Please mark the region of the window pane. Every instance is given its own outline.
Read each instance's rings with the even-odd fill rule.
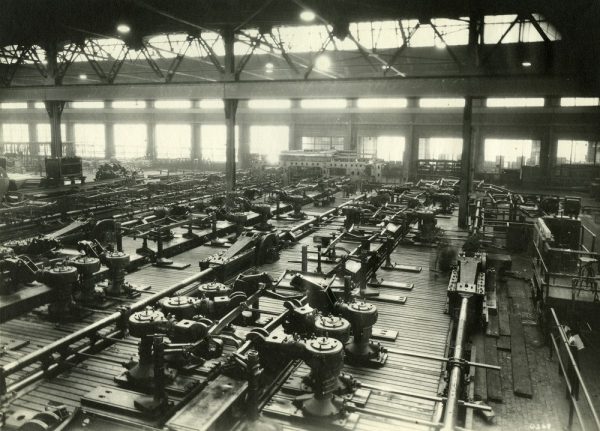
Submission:
[[[304,109],[341,109],[347,106],[347,99],[305,99],[300,101],[300,106]]]
[[[27,102],[2,102],[4,103],[0,103],[0,109],[27,109]]]
[[[104,102],[102,101],[75,101],[70,103],[69,107],[75,109],[99,109],[104,108]]]
[[[421,98],[419,101],[419,106],[422,108],[457,108],[465,106],[465,100],[461,98]]]
[[[376,144],[377,138],[373,137],[361,136],[358,143],[358,150],[357,152],[359,157],[371,158],[375,156],[376,148]]]
[[[191,100],[158,100],[154,103],[155,108],[162,109],[182,109],[191,108]]]
[[[536,140],[502,139],[485,139],[484,144],[484,163],[483,170],[487,172],[496,172],[502,169],[519,169],[523,166],[539,166],[540,156],[540,142]]]
[[[381,159],[385,161],[390,161],[399,162],[403,161],[404,152],[405,148],[405,138],[401,136],[379,136],[377,139],[376,158]]]
[[[29,135],[28,124],[20,123],[4,123],[3,126],[3,142],[29,142]]]
[[[291,106],[291,101],[284,99],[258,99],[254,100],[248,100],[248,107],[251,109],[289,109]]]
[[[387,136],[371,137],[361,136],[358,143],[358,156],[360,157],[381,159],[385,161],[394,161],[399,162],[403,160],[405,145],[405,138],[401,136]]]
[[[287,151],[289,148],[289,126],[250,126],[250,153],[260,154],[266,158],[267,163],[272,164],[277,164],[279,161],[279,156],[282,151]]]
[[[589,106],[600,106],[600,98],[596,97],[571,97],[567,98],[561,98],[561,106],[564,107]]]
[[[204,99],[199,101],[199,107],[202,109],[224,109],[224,101],[221,99]]]
[[[462,152],[462,138],[437,137],[430,138],[419,138],[419,159],[424,160],[460,160]]]
[[[365,98],[357,100],[357,107],[365,109],[381,109],[404,108],[407,106],[407,99],[403,98]]]
[[[333,150],[344,151],[344,137],[342,136],[309,137],[303,135],[302,140],[302,150],[311,151],[316,151]]]
[[[114,131],[115,155],[117,159],[127,159],[142,158],[146,156],[147,138],[147,129],[146,124],[115,124]]]
[[[211,125],[201,125],[201,154],[202,160],[214,162],[226,162],[226,126],[222,124],[215,124]],[[236,155],[236,159],[239,159],[239,129],[237,125],[235,129]]]
[[[488,98],[486,101],[486,106],[489,107],[544,107],[544,98]]]
[[[112,102],[112,107],[118,109],[142,109],[146,107],[146,101],[142,100],[116,100]]]
[[[105,128],[104,124],[74,124],[75,152],[77,156],[84,158],[105,158]]]
[[[191,125],[187,124],[156,124],[156,155],[158,159],[177,159],[182,158],[191,159]]]
[[[51,142],[51,133],[50,124],[45,123],[41,123],[36,125],[37,138],[37,142],[46,143]],[[63,142],[66,141],[66,126],[63,122],[61,125],[61,137]]]
[[[594,164],[595,158],[596,143],[582,140],[558,140],[557,147],[557,158],[556,163],[557,165],[566,164]]]

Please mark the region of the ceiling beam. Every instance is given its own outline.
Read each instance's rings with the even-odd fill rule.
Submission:
[[[129,84],[115,84],[11,87],[0,90],[0,101],[45,100],[69,100],[160,99],[183,98],[192,99],[215,98],[235,99],[270,98],[298,98],[409,97],[432,96],[463,96],[484,97],[489,96],[508,97],[517,94],[521,97],[532,96],[581,96],[600,93],[600,89],[587,87],[574,78],[564,77],[542,77],[528,76],[494,77],[480,77],[388,78],[363,79],[265,81],[217,82],[213,83]]]

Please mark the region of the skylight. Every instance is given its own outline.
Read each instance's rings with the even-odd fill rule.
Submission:
[[[407,99],[403,98],[363,98],[357,100],[357,107],[364,109],[382,109],[405,108],[407,105]]]
[[[421,98],[419,101],[419,106],[422,108],[461,108],[465,106],[465,100],[462,98]]]
[[[488,98],[486,101],[486,106],[489,107],[543,107],[545,103],[544,98]]]
[[[304,99],[300,101],[300,105],[302,109],[342,109],[347,107],[347,99]]]

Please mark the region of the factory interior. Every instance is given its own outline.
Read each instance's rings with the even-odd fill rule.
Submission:
[[[0,0],[0,431],[342,431],[433,430],[450,431],[600,430],[600,251],[600,4],[598,0],[545,1],[375,0]]]

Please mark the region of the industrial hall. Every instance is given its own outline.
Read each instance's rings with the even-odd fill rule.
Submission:
[[[600,0],[0,0],[0,431],[600,431],[600,153]]]

